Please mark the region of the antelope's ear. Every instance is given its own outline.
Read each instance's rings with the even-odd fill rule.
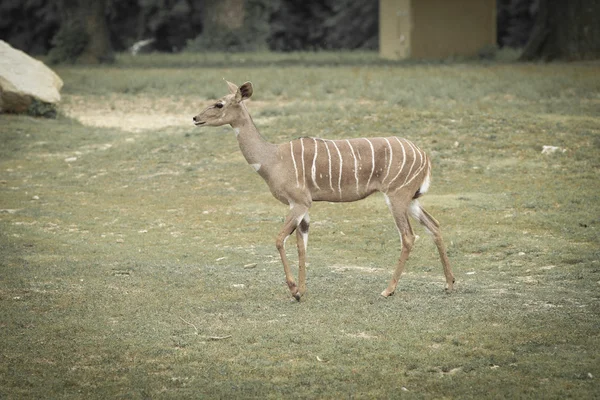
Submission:
[[[235,97],[238,102],[245,100],[251,97],[253,93],[253,87],[251,82],[245,82],[244,84],[240,86],[238,90],[236,91],[236,95]]]
[[[231,94],[236,94],[237,90],[238,92],[238,87],[233,83],[226,80],[224,81],[227,83],[229,90]]]

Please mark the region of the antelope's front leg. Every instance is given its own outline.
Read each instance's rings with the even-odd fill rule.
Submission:
[[[295,281],[291,272],[285,251],[285,242],[298,226],[308,212],[308,207],[295,205],[291,209],[286,218],[284,225],[277,238],[276,242],[276,246],[279,252],[283,265],[286,278],[286,282],[294,298],[299,301],[301,296]]]

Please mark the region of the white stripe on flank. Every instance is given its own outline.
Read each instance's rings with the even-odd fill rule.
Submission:
[[[409,141],[405,140],[408,145],[412,148],[413,152],[413,161],[410,168],[409,172],[406,175],[404,183],[399,187],[403,187],[408,184],[407,183],[409,179],[410,178],[411,178],[410,180],[414,179],[415,174],[411,177],[412,171],[413,173],[413,168],[416,162],[416,156],[417,150],[415,146]],[[421,159],[422,159],[422,154],[419,152]],[[422,164],[422,160],[421,161]]]
[[[370,181],[373,175],[375,168],[375,159],[374,148],[371,142],[368,138],[366,138],[364,139],[368,142],[371,149],[372,163],[372,167],[371,172],[366,185],[366,189],[368,192],[368,187],[370,183]]]
[[[304,149],[303,138],[300,138],[301,150],[301,157],[303,173],[303,187],[306,187],[306,181],[305,166],[304,153]]]
[[[311,169],[311,176],[313,184],[316,188],[320,190],[320,188],[317,183],[316,180],[316,162],[318,151],[318,145],[317,140],[313,137],[313,141],[315,145],[315,149],[314,153],[313,162]]]
[[[390,157],[388,165],[387,172],[385,176],[382,181],[382,185],[383,184],[385,180],[389,175],[393,157],[392,148],[390,143],[388,139],[386,138],[384,138],[388,146],[390,154]]]
[[[329,179],[330,187],[333,192],[334,190],[332,182],[332,173],[331,154],[328,146],[328,142],[324,140],[323,141],[324,145],[325,144],[328,156],[328,163]]]
[[[420,150],[419,149],[419,153],[421,156],[421,163],[419,168],[415,172],[412,176],[411,179],[406,182],[398,188],[395,190],[397,190],[407,185],[417,177],[425,167],[427,164],[425,157],[425,154]],[[429,184],[428,180],[430,176],[427,175],[424,182],[420,187],[424,187],[426,182],[427,184],[425,190],[420,193],[425,193],[425,192],[428,188]]]
[[[337,151],[340,162],[339,169],[338,188],[340,198],[341,200],[342,194],[342,190],[341,185],[342,175],[343,161],[341,153],[335,141],[331,141],[332,145],[333,144]]]
[[[291,156],[293,163],[294,168],[296,176],[296,187],[299,187],[299,176],[297,166],[294,155],[293,146],[293,141],[290,141],[290,148]]]
[[[358,169],[358,164],[357,166],[358,161],[353,148],[349,140],[346,139],[346,141],[350,148],[352,155],[354,159],[354,172],[356,183],[356,189],[357,195],[359,192],[359,188]]]
[[[402,151],[403,157],[402,164],[398,172],[394,178],[388,183],[388,188],[389,190],[389,186],[393,183],[393,181],[397,179],[398,177],[402,172],[405,164],[406,158],[406,154],[404,146],[398,137],[395,137],[395,138],[401,146],[402,147]]]

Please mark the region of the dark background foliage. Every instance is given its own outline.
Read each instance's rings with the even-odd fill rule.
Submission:
[[[154,39],[152,50],[167,52],[212,50],[244,51],[268,48],[275,51],[315,50],[324,49],[376,49],[378,45],[378,1],[368,0],[223,0],[230,3],[244,3],[245,13],[243,26],[225,32],[207,22],[207,12],[218,12],[211,0],[107,0],[105,11],[112,48],[116,51],[123,51],[139,40]],[[1,0],[0,5],[0,38],[31,54],[44,55],[58,42],[65,41],[65,36],[54,39],[61,26],[60,2],[52,0]],[[532,28],[537,10],[538,0],[498,0],[498,44],[502,46],[521,47],[526,43]]]

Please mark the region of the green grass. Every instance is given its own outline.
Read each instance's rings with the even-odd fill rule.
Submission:
[[[97,68],[57,67],[64,82],[62,114],[55,120],[1,114],[0,120],[0,398],[595,398],[600,396],[600,197],[600,85],[598,64],[412,63],[378,62],[372,54],[321,54],[252,56],[250,66],[226,65],[238,55],[212,55],[206,65],[193,65],[194,55],[136,58],[120,55],[118,65]],[[291,302],[274,242],[287,208],[272,198],[265,184],[245,163],[230,128],[199,129],[185,123],[211,99],[227,93],[222,77],[235,82],[252,81],[256,89],[249,108],[261,132],[275,143],[306,135],[335,138],[396,134],[412,139],[433,156],[433,185],[421,202],[441,223],[457,281],[456,292],[447,296],[436,248],[422,229],[395,296],[381,298],[401,249],[396,230],[381,195],[350,204],[316,203],[311,210],[308,295],[299,303]],[[567,148],[565,153],[541,155],[543,144]],[[295,260],[294,239],[288,240],[288,255]],[[155,128],[167,117],[176,122]]]

